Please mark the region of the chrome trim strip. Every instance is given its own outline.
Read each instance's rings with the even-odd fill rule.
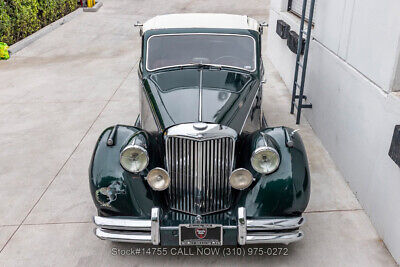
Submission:
[[[141,243],[146,243],[151,244],[151,235],[147,233],[139,232],[119,231],[96,228],[95,231],[95,235],[99,238],[103,240],[107,240],[119,242]]]
[[[179,230],[179,226],[161,226],[160,229],[163,230]],[[222,228],[225,229],[237,229],[237,226],[231,225],[223,225]]]
[[[278,232],[274,233],[266,232],[255,232],[247,235],[246,240],[246,244],[260,244],[264,243],[275,244],[277,243],[282,244],[287,244],[301,240],[304,236],[304,233],[300,230],[296,230],[298,231],[288,232]]]
[[[159,245],[160,243],[160,234],[159,227],[160,229],[159,208],[157,207],[155,207],[151,209],[151,240],[153,245]]]
[[[238,210],[238,244],[241,245],[245,245],[247,240],[247,233],[246,224],[247,226],[246,219],[246,209],[243,207],[239,207]]]
[[[242,34],[234,34],[214,33],[174,33],[170,34],[156,34],[151,36],[147,39],[146,48],[146,53],[145,57],[146,63],[146,70],[148,71],[154,71],[171,68],[183,66],[189,66],[193,64],[186,64],[174,65],[158,68],[152,69],[150,70],[148,67],[148,58],[149,42],[151,38],[159,36],[170,36],[189,35],[214,35],[227,36],[225,35],[232,36],[240,36],[247,37],[253,39],[254,49],[254,68],[251,70],[246,69],[238,67],[226,65],[221,65],[222,67],[226,67],[236,69],[243,70],[247,72],[253,72],[256,70],[257,66],[257,50],[256,41],[253,36]]]
[[[199,85],[199,110],[198,119],[200,123],[202,120],[202,93],[203,89],[202,91],[203,75],[203,71],[204,70],[200,69],[200,76],[199,80],[200,78]]]
[[[101,228],[117,230],[126,230],[147,231],[145,230],[150,231],[151,227],[151,221],[149,220],[131,219],[123,219],[119,218],[107,217],[94,216],[93,219],[95,225]]]
[[[304,224],[305,220],[303,217],[293,217],[295,218],[267,219],[258,219],[254,220],[250,219],[247,220],[247,230],[254,231],[265,231],[284,230],[288,230],[297,229]]]

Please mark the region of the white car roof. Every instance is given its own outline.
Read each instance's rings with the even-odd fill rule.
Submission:
[[[259,31],[259,25],[256,20],[244,15],[219,14],[209,13],[185,13],[183,14],[174,14],[160,15],[146,21],[143,25],[143,32],[154,29],[184,28],[209,28],[232,29],[243,29]]]

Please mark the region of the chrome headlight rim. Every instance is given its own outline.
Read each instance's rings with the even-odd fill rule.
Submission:
[[[244,168],[237,168],[239,169],[235,169],[231,174],[229,178],[229,183],[231,187],[237,190],[242,191],[250,187],[254,180],[254,178],[250,171]],[[251,179],[250,179],[248,184],[244,187],[240,188],[235,186],[232,182],[232,178],[235,173],[237,173],[238,172],[245,172],[250,175]]]
[[[275,148],[268,146],[262,146],[264,147],[260,147],[253,151],[250,161],[253,169],[257,172],[263,174],[271,174],[275,172],[279,167],[281,162],[281,158],[278,152]],[[270,171],[266,172],[261,171],[256,167],[255,167],[253,163],[253,159],[255,155],[261,152],[262,151],[268,151],[272,152],[276,154],[278,159],[278,163],[275,168]]]
[[[148,154],[147,150],[141,146],[137,145],[127,145],[120,153],[120,164],[124,170],[125,170],[131,173],[139,173],[146,169],[148,167],[149,161],[150,160]],[[146,163],[144,167],[141,169],[136,171],[130,170],[123,165],[122,162],[123,153],[129,149],[137,149],[141,151],[145,154],[146,159]]]
[[[155,191],[163,191],[169,188],[169,187],[171,183],[171,179],[168,172],[164,169],[159,167],[157,167],[150,170],[146,177],[146,180],[149,186]],[[149,182],[149,177],[152,173],[156,171],[160,171],[168,178],[167,181],[166,186],[162,187],[164,188],[160,188],[154,187],[154,185],[153,184]]]

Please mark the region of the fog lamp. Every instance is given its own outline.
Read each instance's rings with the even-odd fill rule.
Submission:
[[[238,190],[243,190],[250,186],[253,180],[253,177],[251,173],[247,170],[243,168],[241,168],[233,171],[229,179],[230,185],[234,188]]]
[[[166,170],[165,170],[161,168],[154,168],[149,172],[147,177],[146,179],[151,188],[156,191],[162,191],[168,188],[170,184],[171,180]]]

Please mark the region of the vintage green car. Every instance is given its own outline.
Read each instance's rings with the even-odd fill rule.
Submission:
[[[300,240],[304,234],[299,228],[304,222],[302,215],[308,203],[310,194],[310,174],[304,145],[297,131],[286,127],[268,127],[262,109],[262,90],[264,70],[261,54],[261,37],[263,25],[246,16],[222,14],[172,14],[154,17],[139,27],[142,40],[142,51],[138,72],[140,84],[140,113],[134,125],[117,125],[106,129],[99,138],[94,150],[89,170],[90,190],[99,214],[94,219],[96,236],[106,240],[167,246],[208,245],[239,245],[265,243],[288,243]]]

